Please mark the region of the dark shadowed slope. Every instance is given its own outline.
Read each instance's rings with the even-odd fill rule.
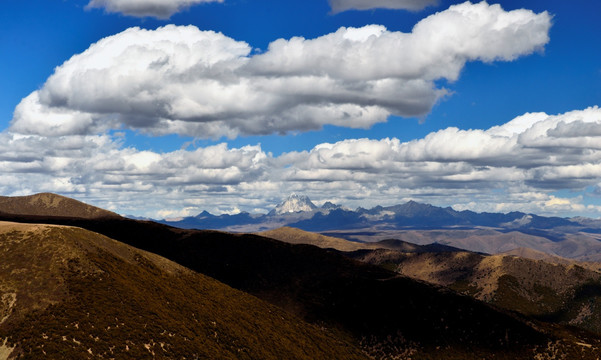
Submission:
[[[534,354],[546,353],[550,343],[562,354],[572,354],[575,350],[584,359],[593,359],[599,347],[597,338],[568,332],[557,337],[554,330],[542,324],[535,329],[527,322],[495,310],[480,302],[405,277],[397,278],[392,272],[351,261],[340,255],[307,245],[292,245],[252,235],[235,235],[218,232],[179,230],[154,223],[120,219],[95,220],[55,218],[45,221],[75,224],[95,230],[162,255],[190,268],[215,278],[239,289],[249,292],[313,323],[328,328],[342,338],[354,342],[376,358],[384,359],[392,356],[413,354],[414,359],[442,358],[471,359],[489,358],[502,359],[531,359]],[[591,348],[580,349],[576,342],[591,344]],[[20,217],[21,221],[35,220]]]
[[[487,256],[470,252],[408,253],[381,249],[349,252],[347,256],[366,262],[383,266],[413,278],[448,287],[454,290],[506,309],[532,317],[585,329],[601,334],[601,273],[594,270],[593,264],[583,264],[558,257],[547,260],[535,260],[509,255],[499,255]]]
[[[19,357],[27,359],[155,359],[333,359],[338,358],[365,359],[358,349],[333,338],[323,331],[265,302],[153,254],[142,251],[95,233],[77,228],[58,226],[0,223],[0,347],[0,359]]]
[[[566,324],[601,333],[601,263],[583,263],[523,248],[515,252],[523,257],[516,257],[513,253],[491,256],[464,251],[440,244],[418,245],[398,240],[384,240],[373,243],[360,243],[303,231],[295,228],[285,227],[260,233],[266,236],[290,243],[301,243],[348,252],[347,256],[369,263],[379,265],[410,277],[447,287],[509,310],[551,321]]]
[[[254,235],[235,235],[221,232],[180,230],[154,223],[122,219],[81,219],[26,217],[12,215],[12,220],[69,224],[87,228],[171,259],[189,268],[210,276],[241,290],[251,293],[309,321],[332,331],[339,337],[359,344],[375,358],[452,359],[532,359],[537,354],[543,356],[554,352],[568,358],[596,359],[600,347],[598,337],[588,334],[577,333],[569,329],[540,323],[535,326],[519,317],[498,311],[481,302],[438,287],[402,277],[384,269],[356,262],[334,252],[307,245],[292,245]]]
[[[16,197],[0,197],[0,213],[22,215],[55,216],[92,219],[94,218],[115,217],[119,217],[119,215],[109,211],[83,203],[73,199],[50,193],[40,193],[35,195]]]

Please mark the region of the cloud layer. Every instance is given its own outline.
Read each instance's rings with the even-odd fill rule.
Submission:
[[[17,195],[46,191],[69,195],[121,213],[162,217],[196,214],[205,209],[213,212],[266,211],[290,192],[304,193],[319,201],[331,201],[351,207],[395,204],[412,199],[433,204],[480,211],[526,211],[544,214],[580,214],[601,217],[601,208],[587,204],[601,193],[601,109],[594,107],[562,114],[528,113],[490,129],[443,129],[406,143],[396,138],[376,139],[350,139],[335,143],[323,143],[311,149],[274,156],[257,145],[233,148],[224,144],[162,153],[126,147],[115,129],[128,128],[151,135],[180,134],[202,138],[305,131],[329,124],[362,129],[387,120],[390,115],[423,116],[450,91],[436,84],[457,80],[467,61],[509,61],[545,48],[552,16],[526,10],[504,11],[501,6],[466,2],[421,20],[410,33],[392,32],[379,25],[342,29],[314,39],[296,38],[274,40],[265,52],[255,53],[250,45],[215,32],[201,30],[192,26],[167,26],[152,30],[133,28],[103,39],[56,68],[41,88],[23,99],[16,108],[10,128],[0,134],[0,194]],[[193,3],[169,2],[174,6],[164,15]],[[91,1],[109,10],[109,1]],[[142,4],[133,1],[114,4]]]
[[[426,115],[439,99],[450,92],[437,86],[435,82],[442,79],[455,81],[467,61],[509,61],[542,49],[548,40],[551,17],[547,12],[536,14],[528,10],[505,11],[498,5],[466,2],[425,18],[416,25],[411,33],[391,32],[379,24],[359,28],[341,28],[337,31],[314,39],[296,38],[275,40],[264,53],[253,55],[251,45],[211,31],[201,31],[193,26],[167,26],[153,30],[133,28],[101,40],[59,66],[41,89],[29,95],[17,106],[11,127],[13,133],[62,136],[75,134],[90,135],[122,126],[155,135],[175,133],[207,138],[280,133],[318,129],[327,124],[355,128],[367,128],[394,115],[408,117]]]
[[[225,0],[91,0],[85,8],[102,8],[111,13],[119,13],[130,16],[139,17],[153,17],[161,19],[166,19],[170,17],[174,14],[197,4],[213,2],[222,2]]]
[[[334,13],[350,10],[365,10],[381,8],[382,9],[400,9],[417,11],[429,6],[436,5],[439,0],[329,0],[330,5]]]
[[[586,197],[597,197],[601,183],[601,108],[593,107],[561,114],[527,113],[502,125],[483,130],[447,128],[409,142],[402,142],[396,138],[376,139],[350,139],[335,143],[321,144],[308,151],[286,153],[276,157],[266,152],[258,145],[231,149],[224,144],[189,150],[160,153],[121,147],[119,138],[106,135],[73,135],[52,137],[26,136],[5,132],[0,135],[0,168],[5,175],[0,178],[0,193],[14,195],[45,191],[69,194],[107,208],[143,215],[162,217],[199,213],[203,208],[213,212],[266,211],[290,192],[302,192],[319,201],[329,200],[349,206],[388,205],[414,199],[419,201],[481,211],[528,211],[543,214],[575,213],[601,216],[601,207],[586,204]],[[577,193],[570,197],[561,197],[555,192],[569,190]]]

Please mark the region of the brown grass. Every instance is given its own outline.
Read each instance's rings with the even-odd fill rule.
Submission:
[[[359,350],[348,344],[332,338],[330,334],[254,297],[153,254],[138,250],[109,238],[78,228],[55,226],[8,224],[3,222],[0,226],[0,288],[2,295],[17,294],[6,321],[0,325],[0,339],[10,339],[0,351],[16,354],[24,359],[60,358],[65,359],[120,358],[190,359],[196,358],[217,359],[308,359],[331,358],[365,359]]]
[[[69,217],[84,218],[88,219],[112,217],[119,217],[119,215],[109,211],[83,203],[73,199],[50,193],[40,193],[35,195],[15,197],[0,197],[0,213],[20,215],[48,216]]]

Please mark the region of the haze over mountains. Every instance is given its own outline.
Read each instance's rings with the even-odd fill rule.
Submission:
[[[451,290],[401,276],[383,267],[358,262],[336,252],[309,245],[294,245],[255,235],[178,229],[151,222],[114,217],[51,216],[56,210],[46,206],[35,215],[0,213],[0,219],[20,222],[18,229],[7,231],[0,241],[2,247],[14,259],[1,265],[2,314],[10,314],[0,325],[0,342],[7,357],[39,358],[46,352],[50,357],[64,352],[75,358],[117,358],[134,354],[136,358],[191,358],[195,357],[247,359],[266,358],[358,359],[368,357],[379,359],[523,359],[559,357],[595,359],[601,348],[601,336],[531,317],[503,311]],[[25,301],[32,285],[39,294],[56,294],[50,301]],[[41,274],[39,282],[28,282],[26,276],[37,276],[33,269]],[[46,244],[45,256],[37,256],[39,243]],[[404,243],[384,242],[391,247],[408,249]],[[23,281],[16,281],[9,274],[22,273]],[[33,267],[23,267],[22,259],[31,259]],[[42,230],[38,237],[35,226]],[[40,223],[62,225],[54,227]]]
[[[250,214],[245,212],[233,215],[226,214],[217,216],[205,211],[196,216],[177,219],[163,220],[163,222],[184,227],[192,227],[231,230],[244,227],[256,230],[267,230],[275,224],[279,223],[309,231],[319,231],[357,229],[375,226],[385,230],[405,228],[420,229],[427,229],[443,227],[484,227],[510,229],[517,229],[525,231],[537,229],[574,228],[590,230],[591,222],[580,218],[571,219],[552,217],[544,217],[520,212],[500,213],[476,213],[468,210],[456,211],[449,207],[443,208],[411,201],[404,204],[384,207],[380,205],[370,209],[359,208],[353,211],[327,201],[322,207],[317,207],[307,196],[292,194],[267,214]],[[593,231],[601,232],[600,228]]]
[[[501,213],[478,213],[467,210],[457,211],[449,207],[443,208],[411,201],[400,205],[351,210],[328,202],[321,207],[315,206],[308,197],[293,194],[267,214],[255,214],[243,213],[232,215],[225,214],[218,216],[205,212],[193,217],[158,221],[165,224],[182,228],[211,229],[236,232],[259,232],[286,226],[361,242],[369,242],[392,238],[423,245],[435,242],[472,251],[494,254],[522,248],[527,248],[553,255],[587,261],[601,261],[601,226],[595,219],[547,217],[519,212]]]

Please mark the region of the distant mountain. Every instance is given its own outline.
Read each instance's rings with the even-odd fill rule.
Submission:
[[[467,210],[457,211],[449,207],[443,208],[411,201],[406,203],[387,207],[377,206],[370,209],[361,208],[350,210],[329,202],[318,208],[306,196],[292,195],[267,214],[212,215],[206,212],[197,216],[171,221],[161,220],[163,224],[190,229],[210,229],[234,232],[262,232],[286,226],[354,241],[371,242],[386,239],[395,239],[422,245],[436,243],[477,252],[499,253],[522,247],[529,248],[559,256],[586,261],[601,261],[601,221],[592,219],[547,217],[519,212],[501,213],[478,213]]]
[[[308,197],[304,195],[300,195],[292,194],[284,201],[276,206],[268,215],[279,215],[300,212],[309,212],[313,211],[318,208],[311,201]]]
[[[246,212],[242,212],[234,215],[225,214],[217,216],[211,214],[206,211],[204,211],[195,217],[185,217],[180,219],[170,220],[158,220],[157,222],[185,229],[221,229],[228,228],[242,224],[249,225],[260,224],[264,222],[265,218],[264,216],[254,216]]]
[[[110,217],[121,217],[112,212],[80,202],[76,200],[55,194],[49,193],[34,194],[36,195],[13,197],[6,197],[0,196],[0,213],[22,215],[56,216],[85,218],[88,219]]]
[[[282,359],[282,354],[289,358],[310,360],[331,358],[367,359],[357,347],[332,337],[325,331],[302,321],[298,318],[274,306],[166,259],[83,229],[61,226],[23,224],[0,222],[0,358],[55,359],[199,359]]]
[[[231,215],[227,214],[218,215],[214,215],[204,211],[195,216],[172,220],[154,220],[157,222],[186,229],[209,229],[239,232],[254,232],[277,228],[285,225],[289,223],[293,223],[311,218],[315,213],[323,211],[329,211],[325,208],[319,208],[313,204],[307,196],[292,194],[273,209],[267,214],[250,214],[246,212]],[[330,203],[327,207],[338,208]]]
[[[544,231],[499,229],[492,228],[468,227],[452,228],[424,229],[404,229],[400,230],[375,228],[363,228],[352,230],[334,230],[321,233],[328,236],[343,238],[354,241],[373,242],[388,239],[399,239],[413,244],[424,245],[436,243],[476,252],[491,254],[498,254],[521,248],[527,248],[546,253],[551,256],[558,256],[580,261],[588,261],[601,262],[601,238],[598,234],[581,231],[577,229],[552,229]]]
[[[343,208],[341,206],[333,203],[329,201],[326,201],[321,207],[322,210],[326,210],[327,211],[332,210],[339,209]]]
[[[308,350],[301,358],[354,358],[353,347],[357,346],[374,359],[406,358],[425,359],[438,358],[475,359],[489,358],[518,360],[554,356],[561,358],[596,359],[601,348],[601,337],[498,310],[481,302],[434,285],[399,276],[385,269],[351,260],[335,252],[308,245],[293,245],[254,235],[177,229],[151,222],[117,218],[91,219],[0,214],[0,218],[13,221],[70,225],[94,231],[165,257],[198,273],[204,274],[268,302],[319,327],[325,336],[334,341],[352,343],[345,351],[317,340],[299,337],[295,344]],[[104,337],[128,332],[125,345],[136,350],[132,357],[144,357],[147,345],[159,357],[163,357],[160,347],[161,336],[180,335],[192,341],[202,339],[206,331],[217,340],[206,340],[207,351],[242,350],[218,356],[199,354],[200,358],[270,358],[271,351],[279,351],[279,358],[300,358],[284,349],[285,340],[275,346],[258,338],[279,332],[245,320],[247,315],[268,322],[282,314],[277,308],[269,315],[249,309],[260,305],[237,293],[220,295],[187,278],[178,280],[143,260],[134,265],[112,266],[113,253],[99,252],[90,265],[83,265],[85,283],[73,287],[73,303],[64,312],[59,309],[46,316],[30,316],[19,338],[36,345],[52,335],[52,346],[63,346],[63,335],[69,345],[80,349],[78,342],[87,346],[98,339],[91,351],[110,351],[112,344]],[[216,306],[226,312],[211,318],[198,317],[204,312],[187,303],[195,298],[183,288],[192,287],[201,294],[200,304],[214,310]],[[85,310],[80,310],[82,306],[92,314],[103,314],[101,309],[122,314],[96,320],[96,315],[89,315],[103,327],[91,328]],[[169,349],[192,352],[197,348],[191,343],[178,343]],[[316,347],[341,353],[322,355],[309,352]],[[62,273],[63,262],[58,258],[56,277]],[[174,318],[166,324],[161,321],[163,312]],[[17,260],[22,251],[9,251]],[[281,331],[289,335],[299,327]],[[64,327],[63,317],[73,325]],[[88,249],[88,245],[82,244],[75,249]],[[118,253],[125,257],[129,252],[124,249]],[[173,295],[160,302],[164,293]],[[255,355],[249,350],[262,346]],[[278,323],[285,327],[286,315]],[[17,332],[13,331],[0,334],[6,337]],[[238,318],[233,326],[227,319]],[[106,297],[119,296],[116,302]],[[179,326],[182,316],[188,321]],[[303,322],[297,320],[297,326],[304,327]],[[170,290],[170,285],[182,288]],[[26,282],[37,287],[37,282]],[[184,358],[178,353],[173,358]],[[38,335],[37,328],[45,330]],[[78,352],[73,358],[82,358]]]
[[[359,208],[355,210],[345,209],[328,201],[320,208],[316,207],[307,196],[292,194],[267,214],[253,214],[243,213],[235,215],[212,215],[205,211],[197,216],[171,221],[163,220],[159,222],[179,227],[233,231],[240,230],[246,232],[268,230],[283,226],[289,226],[309,231],[320,231],[355,229],[375,227],[390,229],[415,229],[491,227],[502,230],[517,230],[534,235],[557,228],[582,229],[596,223],[582,220],[576,221],[554,217],[544,217],[519,212],[503,213],[477,213],[469,211],[456,211],[449,207],[443,208],[411,201],[404,204],[385,207],[379,206],[369,209]]]

